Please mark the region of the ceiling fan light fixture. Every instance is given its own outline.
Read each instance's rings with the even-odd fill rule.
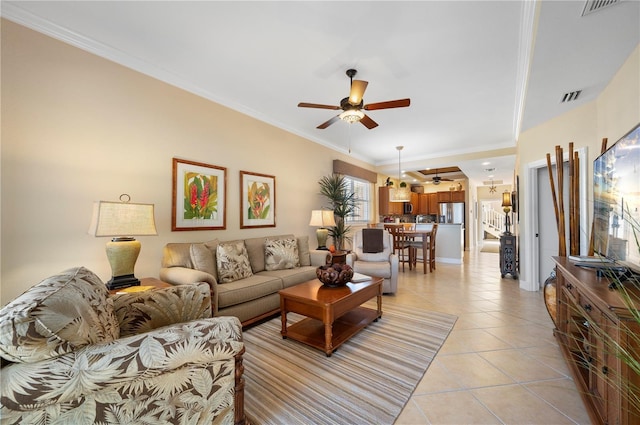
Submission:
[[[343,112],[339,115],[340,119],[341,119],[350,123],[354,123],[359,121],[364,117],[364,113],[360,110],[352,109],[348,109]]]

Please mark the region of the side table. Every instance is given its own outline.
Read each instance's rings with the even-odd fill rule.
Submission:
[[[328,254],[331,255],[331,263],[334,264],[338,263],[342,264],[346,262],[346,256],[348,253],[348,251],[335,251],[335,252]]]
[[[121,288],[110,290],[110,294],[127,293],[139,292],[148,290],[152,290],[160,288],[164,288],[174,286],[169,283],[160,280],[152,277],[146,277],[140,279],[140,286],[134,286],[125,288]]]

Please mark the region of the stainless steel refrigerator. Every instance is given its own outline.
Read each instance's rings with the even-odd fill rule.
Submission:
[[[463,224],[462,228],[464,228],[465,205],[463,201],[458,203],[439,203],[440,211],[439,222],[449,224]]]

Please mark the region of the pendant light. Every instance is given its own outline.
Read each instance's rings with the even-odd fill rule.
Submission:
[[[410,192],[408,186],[401,187],[401,159],[400,157],[403,146],[395,146],[398,151],[398,188],[392,189],[392,193],[390,197],[390,202],[410,202]]]

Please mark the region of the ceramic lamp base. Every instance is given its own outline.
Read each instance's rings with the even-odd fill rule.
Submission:
[[[140,242],[132,238],[122,240],[114,239],[106,244],[106,252],[112,271],[112,279],[107,282],[107,286],[110,290],[140,285],[140,281],[134,276],[134,269],[141,247]]]
[[[328,237],[328,229],[324,228],[321,228],[316,231],[318,246],[317,250],[329,250],[326,246],[326,242]]]

